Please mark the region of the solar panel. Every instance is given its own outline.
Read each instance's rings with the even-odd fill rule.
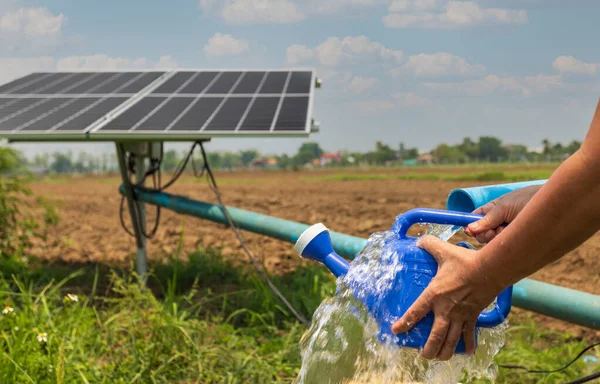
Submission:
[[[61,138],[72,140],[96,140],[113,141],[123,139],[193,140],[213,136],[246,135],[281,135],[306,136],[311,132],[313,92],[316,82],[313,70],[242,71],[238,70],[181,70],[177,71],[42,72],[33,73],[0,86],[0,136],[15,140],[57,140]]]

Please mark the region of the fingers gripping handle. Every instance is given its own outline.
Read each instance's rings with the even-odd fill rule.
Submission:
[[[493,309],[487,312],[482,312],[478,318],[476,326],[487,328],[494,327],[504,322],[510,312],[512,304],[512,300],[513,286],[511,285],[499,294],[496,302]]]
[[[430,223],[452,225],[456,225],[465,227],[471,223],[482,219],[485,215],[472,214],[461,212],[421,208],[417,208],[405,212],[398,220],[395,225],[397,231],[401,238],[406,238],[406,232],[411,226],[417,223]]]
[[[461,212],[420,208],[407,211],[403,214],[395,224],[395,228],[401,238],[406,238],[406,231],[413,225],[417,223],[429,223],[449,225],[455,225],[465,227],[471,223],[480,220],[485,215],[472,214]],[[502,324],[510,312],[512,303],[512,294],[513,288],[511,285],[499,294],[492,310],[480,314],[476,324],[480,327],[493,327]],[[462,242],[457,245],[465,247],[472,248],[468,243]]]

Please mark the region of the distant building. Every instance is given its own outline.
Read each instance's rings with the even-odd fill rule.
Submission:
[[[429,165],[433,163],[433,155],[429,154],[421,154],[418,158],[418,163],[423,165]]]
[[[257,158],[255,158],[250,164],[251,169],[252,168],[259,169],[274,169],[278,167],[277,164],[277,159],[274,157],[267,158],[261,157]]]
[[[28,166],[28,171],[32,173],[33,175],[38,176],[46,175],[50,172],[49,171],[48,167],[33,165],[32,166]]]
[[[324,166],[333,163],[339,162],[341,159],[341,154],[337,153],[325,153],[316,161],[318,161],[318,165]]]

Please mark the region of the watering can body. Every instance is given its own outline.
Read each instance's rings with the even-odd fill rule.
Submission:
[[[391,330],[392,325],[404,314],[423,292],[437,273],[438,267],[436,260],[426,251],[416,246],[417,238],[408,236],[406,232],[415,223],[429,223],[465,226],[474,221],[478,220],[483,216],[450,211],[427,209],[413,209],[398,217],[392,229],[395,235],[386,247],[391,248],[399,260],[387,261],[403,267],[397,269],[391,287],[383,297],[365,296],[359,282],[355,284],[349,282],[355,295],[359,297],[373,318],[378,322],[380,330],[379,337],[381,341],[392,341],[399,345],[418,349],[424,347],[430,334],[435,319],[432,311],[416,324],[407,333],[395,335]],[[348,273],[349,263],[333,251],[327,228],[320,223],[309,228],[301,235],[296,244],[296,250],[301,256],[323,263],[337,278]],[[491,310],[481,313],[476,324],[478,328],[494,327],[504,322],[510,311],[512,300],[512,285],[499,294]],[[459,354],[467,352],[464,341],[461,337],[455,352]],[[472,248],[469,244],[464,242],[456,245]]]

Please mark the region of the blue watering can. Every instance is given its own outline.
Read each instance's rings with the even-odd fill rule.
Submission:
[[[354,295],[359,297],[369,312],[380,325],[379,340],[396,340],[398,345],[420,349],[424,347],[433,326],[434,316],[432,311],[406,333],[397,335],[392,334],[391,325],[400,318],[418,298],[436,274],[438,266],[433,256],[426,251],[416,246],[416,237],[407,236],[406,232],[413,224],[422,223],[452,225],[465,227],[469,224],[482,218],[484,216],[460,212],[419,208],[410,210],[397,217],[392,229],[396,236],[388,244],[399,258],[402,265],[395,277],[386,297],[375,297],[372,293],[365,297],[359,283],[353,286],[350,282]],[[336,277],[347,274],[350,264],[333,250],[328,229],[320,223],[310,227],[303,232],[296,243],[295,248],[301,257],[323,263]],[[481,313],[476,323],[476,328],[491,328],[503,323],[510,312],[512,301],[512,285],[499,294],[491,310]],[[466,348],[462,336],[454,353],[465,354]],[[466,248],[473,248],[469,243],[463,242],[456,244]]]

